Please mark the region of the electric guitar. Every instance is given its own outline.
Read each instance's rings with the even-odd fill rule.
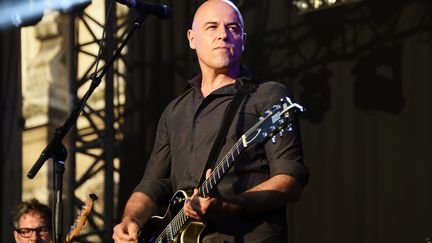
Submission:
[[[97,200],[97,196],[94,194],[90,194],[89,197],[90,197],[82,207],[82,208],[78,213],[78,215],[73,225],[70,230],[70,231],[66,237],[66,241],[64,242],[68,243],[72,242],[73,239],[79,235],[86,221],[87,217],[91,212],[94,204],[94,201]]]
[[[274,105],[261,116],[258,122],[247,131],[234,145],[220,162],[215,167],[210,175],[202,184],[198,189],[200,197],[207,197],[213,189],[232,166],[241,153],[251,144],[262,142],[270,138],[274,144],[278,133],[281,137],[285,131],[292,131],[292,124],[295,112],[303,112],[303,107],[298,104],[294,103],[287,97],[281,99],[280,103]],[[185,191],[179,190],[174,194],[169,203],[168,209],[163,217],[159,216],[153,216],[141,231],[139,237],[139,242],[150,243],[164,243],[179,242],[183,243],[190,242],[200,242],[200,235],[205,226],[204,222],[196,221],[186,216],[183,210],[184,204],[188,196]]]

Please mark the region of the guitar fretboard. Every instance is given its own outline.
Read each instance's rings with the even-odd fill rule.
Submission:
[[[226,155],[217,165],[213,170],[210,176],[203,183],[198,189],[199,195],[202,197],[207,197],[215,186],[217,185],[224,175],[234,163],[236,159],[241,153],[245,148],[241,139],[239,139]]]

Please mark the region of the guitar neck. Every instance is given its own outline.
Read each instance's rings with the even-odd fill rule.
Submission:
[[[217,165],[212,171],[210,175],[202,184],[198,189],[199,195],[202,197],[206,197],[210,194],[212,190],[218,183],[226,173],[233,164],[238,157],[245,148],[244,144],[242,139],[239,139],[226,155]]]

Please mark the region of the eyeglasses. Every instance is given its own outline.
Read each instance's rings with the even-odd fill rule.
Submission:
[[[45,237],[49,235],[51,226],[39,226],[41,227],[33,228],[25,228],[15,229],[17,233],[19,233],[21,237],[26,238],[30,238],[32,235],[33,231],[34,231],[39,235],[43,237]]]

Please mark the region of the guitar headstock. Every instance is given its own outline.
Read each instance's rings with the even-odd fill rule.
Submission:
[[[78,236],[83,228],[88,215],[91,213],[94,203],[95,200],[97,200],[97,196],[95,194],[91,194],[90,193],[89,198],[86,202],[82,207],[82,208],[78,213],[78,215],[74,223],[71,227],[70,231],[66,237],[66,243],[67,243],[71,242],[74,238]]]
[[[276,141],[276,134],[282,137],[284,133],[292,131],[292,124],[294,120],[294,116],[296,113],[300,113],[304,111],[304,108],[300,105],[291,101],[290,97],[284,97],[277,103],[273,105],[259,118],[259,122],[254,125],[243,137],[243,142],[246,146],[249,144],[256,142],[262,142],[271,137],[272,142],[275,143]]]

